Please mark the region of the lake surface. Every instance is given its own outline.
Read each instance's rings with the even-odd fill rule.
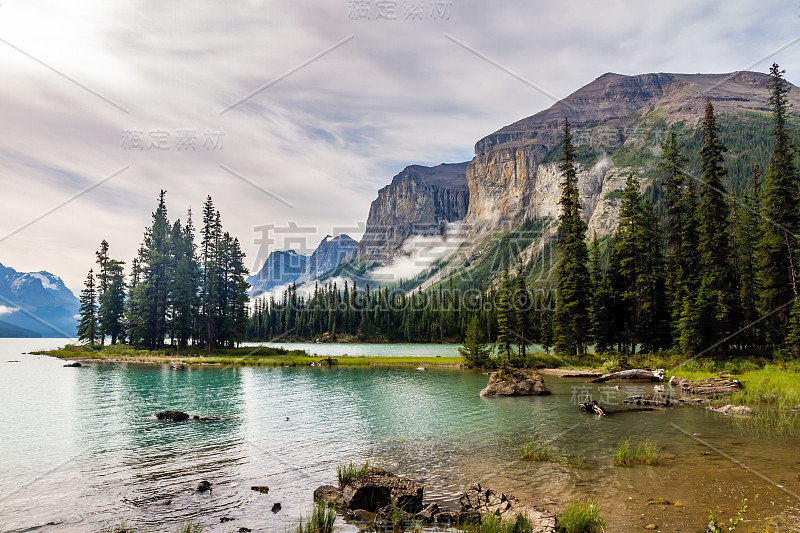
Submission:
[[[488,378],[480,373],[453,369],[321,368],[190,368],[175,372],[165,365],[90,363],[81,368],[64,368],[61,360],[21,353],[63,344],[64,340],[2,339],[0,347],[0,529],[5,533],[20,531],[94,531],[121,523],[153,531],[171,531],[189,519],[208,525],[207,531],[229,531],[240,528],[282,533],[312,506],[312,489],[335,481],[337,463],[367,459],[425,484],[425,498],[455,509],[457,497],[471,480],[513,494],[524,501],[559,510],[573,498],[596,496],[610,531],[629,532],[655,522],[661,531],[703,532],[710,504],[726,520],[746,496],[749,508],[742,531],[759,528],[774,517],[792,522],[800,513],[800,440],[795,436],[744,428],[715,413],[689,406],[650,412],[616,414],[602,419],[578,411],[574,402],[587,391],[582,380],[545,377],[553,396],[497,399],[478,397]],[[664,449],[665,464],[657,467],[615,468],[611,459],[618,440],[626,438],[656,440]],[[586,468],[572,469],[562,464],[518,461],[519,448],[535,437],[552,439],[551,447],[565,454],[586,456]],[[164,409],[178,409],[214,419],[173,423],[158,422],[152,415]],[[643,389],[641,385],[624,385],[619,389],[590,387],[594,397],[612,401]],[[199,493],[194,490],[201,479],[213,482],[213,493]],[[681,507],[647,503],[657,498],[681,503]],[[252,484],[271,487],[266,495],[249,490]],[[340,523],[341,532],[357,531],[354,525]],[[279,514],[269,512],[274,502],[283,504]],[[221,525],[220,517],[236,519]]]
[[[278,347],[293,350],[305,350],[309,355],[328,356],[341,356],[406,357],[459,357],[458,344],[395,344],[363,343],[359,344],[347,343],[243,343],[242,346],[263,346]]]

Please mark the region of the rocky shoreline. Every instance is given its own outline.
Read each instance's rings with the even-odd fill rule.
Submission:
[[[531,533],[550,533],[555,527],[556,518],[553,513],[537,506],[522,503],[514,496],[498,492],[475,483],[469,485],[459,499],[460,508],[456,510],[444,510],[435,502],[424,502],[424,487],[415,481],[397,476],[389,471],[371,467],[362,474],[342,485],[324,485],[317,488],[313,494],[315,502],[333,507],[349,520],[366,523],[377,529],[395,528],[415,524],[443,527],[450,527],[454,525],[478,524],[487,514],[505,520],[516,520],[519,515],[529,520],[532,527]]]

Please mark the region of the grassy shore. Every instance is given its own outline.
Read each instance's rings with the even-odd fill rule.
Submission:
[[[181,353],[168,349],[164,350],[150,351],[124,345],[107,346],[101,349],[93,349],[86,346],[67,345],[55,350],[40,351],[33,353],[71,360],[88,361],[130,362],[162,364],[206,365],[257,366],[307,366],[327,358],[319,356],[310,356],[305,350],[294,350],[272,347],[250,347],[218,349],[211,355],[199,350],[191,350]],[[460,367],[461,357],[375,357],[353,356],[333,356],[340,366],[435,367]]]

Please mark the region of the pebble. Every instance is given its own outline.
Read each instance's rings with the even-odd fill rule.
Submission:
[[[645,526],[645,529],[649,530],[653,530],[657,529],[657,526],[654,524],[649,524]]]

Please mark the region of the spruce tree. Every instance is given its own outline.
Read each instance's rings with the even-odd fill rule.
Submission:
[[[612,301],[610,287],[601,266],[600,257],[600,248],[595,231],[590,249],[591,281],[591,293],[589,313],[591,328],[591,339],[594,344],[596,353],[607,351],[613,343],[613,325],[611,321],[611,307]]]
[[[531,344],[532,317],[532,296],[528,287],[523,261],[520,256],[517,262],[514,291],[514,296],[515,336],[519,354],[520,364],[524,364],[527,346]]]
[[[730,208],[726,199],[727,193],[722,181],[726,173],[723,164],[723,154],[726,149],[720,140],[712,103],[706,105],[706,112],[703,125],[704,143],[700,151],[701,159],[701,197],[699,209],[699,238],[698,251],[700,258],[700,286],[695,301],[695,310],[697,323],[702,325],[700,342],[705,347],[709,347],[725,337],[735,329],[735,282],[731,259],[730,236]]]
[[[496,343],[498,349],[498,353],[501,358],[505,357],[505,362],[510,365],[512,339],[514,323],[514,314],[512,288],[510,279],[508,262],[506,262],[501,276],[499,288],[497,296],[497,326],[498,330]]]
[[[79,312],[80,316],[77,332],[79,341],[86,343],[93,347],[96,345],[99,334],[97,323],[97,292],[93,270],[90,270],[84,285],[85,288],[81,291]]]
[[[489,363],[493,350],[491,346],[486,343],[485,334],[480,322],[477,316],[473,316],[467,328],[463,344],[459,349],[459,353],[464,360],[465,364],[469,366],[484,367]]]
[[[575,151],[568,121],[565,121],[563,147],[563,154],[560,161],[559,169],[562,174],[559,224],[558,229],[558,249],[560,256],[557,268],[558,277],[557,286],[557,303],[554,321],[556,351],[570,355],[583,355],[586,351],[586,344],[589,334],[589,291],[590,281],[587,267],[588,253],[585,236],[587,227],[581,216],[582,209],[579,195],[577,170],[575,164]]]
[[[772,109],[773,129],[773,146],[765,176],[762,200],[763,217],[761,223],[761,236],[756,263],[760,274],[759,289],[760,295],[758,311],[762,316],[784,306],[799,294],[796,280],[797,270],[797,235],[799,227],[798,196],[798,176],[794,152],[787,125],[787,117],[789,84],[783,78],[784,73],[777,64],[772,64],[768,85],[770,94],[769,103]],[[789,307],[784,307],[768,319],[764,322],[772,345],[780,344],[789,321]]]

